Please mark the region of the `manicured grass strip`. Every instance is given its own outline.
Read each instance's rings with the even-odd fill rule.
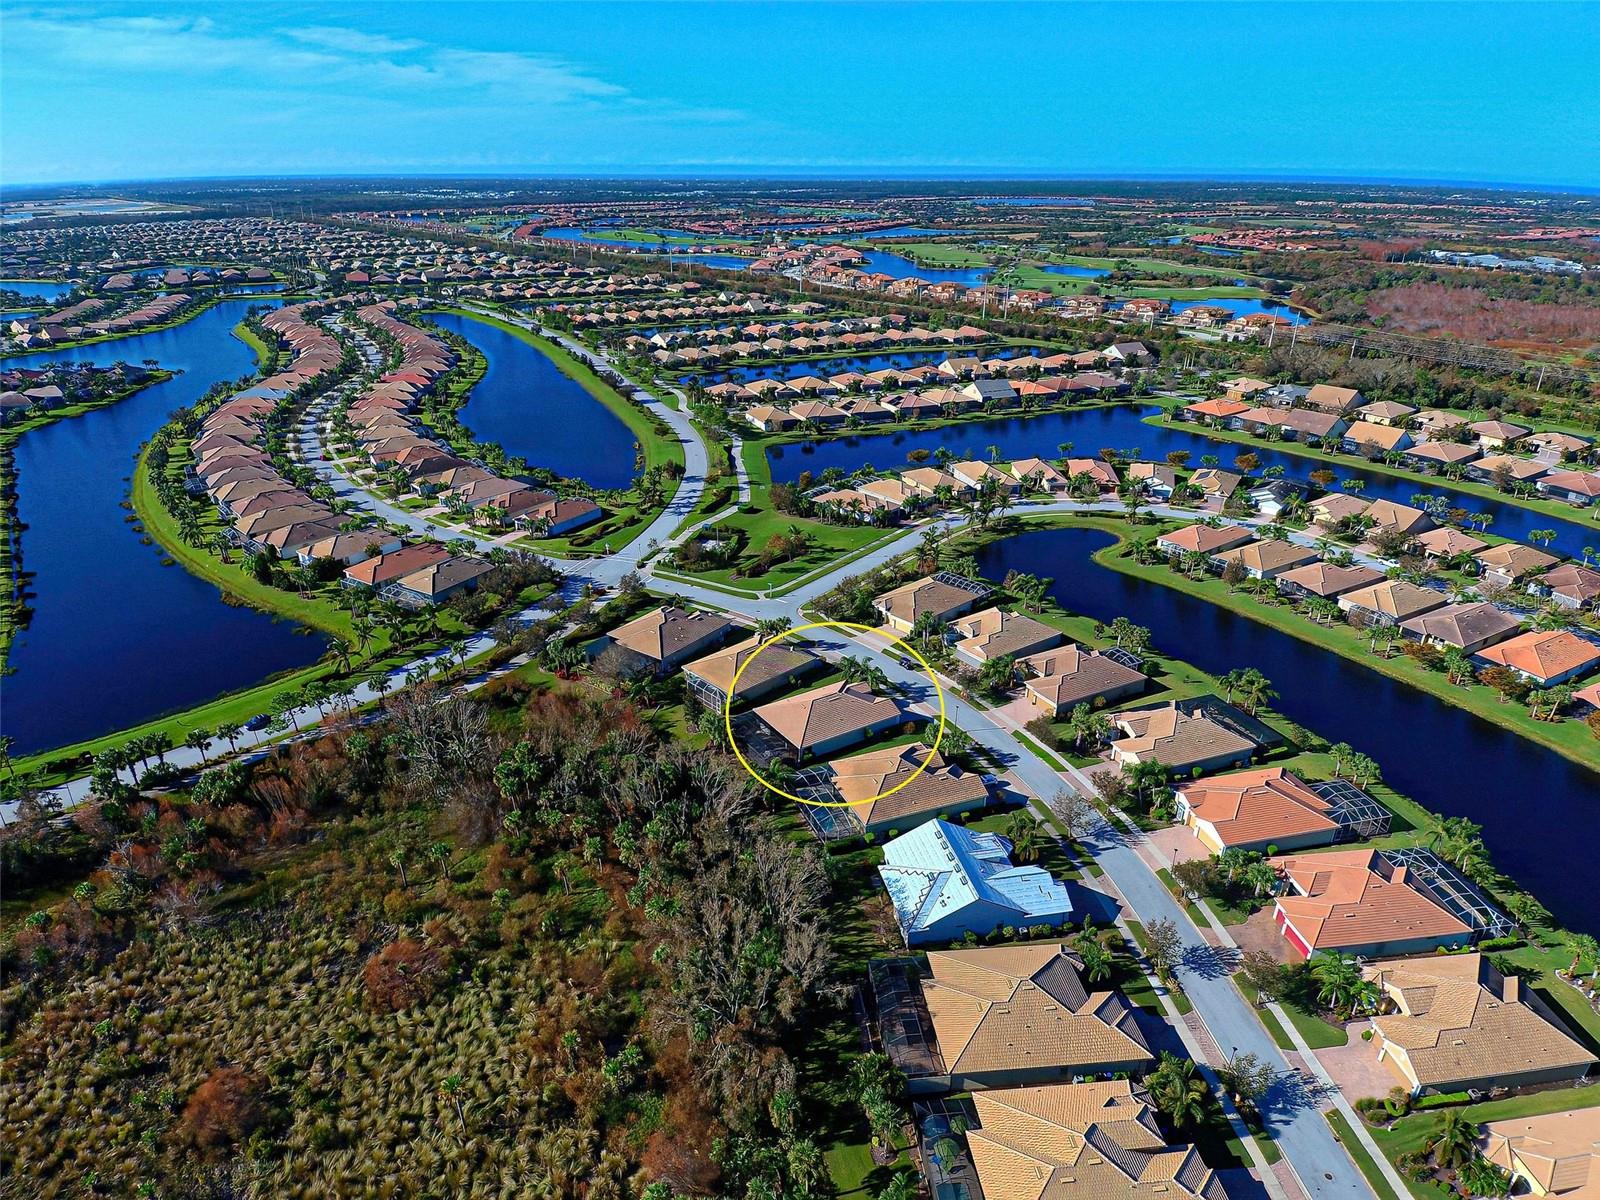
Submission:
[[[1184,423],[1179,427],[1209,439],[1231,442],[1291,455],[1332,468],[1339,467],[1356,468],[1413,482],[1426,490],[1445,489],[1524,508],[1574,524],[1585,525],[1584,511],[1562,502],[1500,491],[1492,485],[1465,479],[1452,479],[1386,463],[1382,460],[1370,461],[1362,456],[1314,449],[1293,441],[1272,441],[1246,432],[1193,423]],[[1169,425],[1163,414],[1157,413],[1143,418],[1142,423],[1156,427]],[[1591,521],[1600,515],[1600,507],[1587,510]]]
[[[1101,566],[1203,599],[1398,680],[1591,767],[1600,766],[1600,743],[1582,721],[1535,721],[1523,705],[1502,701],[1496,692],[1483,684],[1451,684],[1442,672],[1431,670],[1401,653],[1382,659],[1370,650],[1366,632],[1341,623],[1320,625],[1287,605],[1269,604],[1242,590],[1233,591],[1218,577],[1193,578],[1163,563],[1143,564],[1124,554],[1122,545],[1113,545],[1096,552],[1092,558]],[[1122,524],[1116,535],[1125,543],[1132,527]]]
[[[1341,1112],[1336,1109],[1329,1109],[1324,1114],[1336,1136],[1360,1171],[1379,1200],[1396,1200],[1394,1191],[1381,1169]]]

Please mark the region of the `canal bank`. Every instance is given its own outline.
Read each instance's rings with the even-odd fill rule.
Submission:
[[[981,573],[997,581],[1014,569],[1050,579],[1049,596],[1064,609],[1106,623],[1121,615],[1152,630],[1157,644],[1165,652],[1218,676],[1238,668],[1257,667],[1280,693],[1273,706],[1279,714],[1327,739],[1347,742],[1380,763],[1386,784],[1436,814],[1465,817],[1479,824],[1496,867],[1538,897],[1564,925],[1584,930],[1597,922],[1589,865],[1600,857],[1600,777],[1576,763],[1422,691],[1209,602],[1117,571],[1096,561],[1095,554],[1115,545],[1116,535],[1106,529],[1079,527],[1035,529],[996,538],[976,552]]]
[[[948,450],[956,459],[990,458],[989,447],[994,446],[1003,460],[1028,457],[1056,458],[1069,452],[1080,457],[1096,457],[1103,448],[1117,450],[1124,458],[1162,461],[1170,452],[1189,454],[1191,466],[1199,466],[1209,456],[1223,466],[1232,466],[1223,441],[1196,424],[1163,422],[1149,404],[1134,401],[1021,415],[996,416],[953,423],[926,423],[889,430],[806,439],[792,438],[765,442],[773,482],[792,483],[806,470],[815,475],[831,466],[850,473],[868,462],[885,469],[904,469],[910,452]],[[1420,490],[1452,498],[1470,513],[1487,513],[1495,535],[1530,544],[1533,529],[1554,529],[1553,549],[1578,560],[1600,533],[1569,509],[1567,515],[1524,506],[1505,496],[1482,495],[1440,478],[1406,479],[1346,459],[1292,452],[1281,445],[1251,445],[1261,464],[1256,473],[1277,469],[1288,479],[1305,481],[1311,469],[1324,466],[1335,474],[1328,491],[1342,491],[1346,480],[1354,481],[1363,500],[1387,499],[1407,505]],[[1154,411],[1158,419],[1153,423],[1144,419]]]
[[[137,528],[128,493],[137,455],[172,410],[195,403],[214,383],[255,377],[256,352],[233,334],[234,327],[251,307],[277,307],[279,298],[221,300],[179,326],[89,346],[40,353],[8,361],[5,366],[152,359],[178,374],[122,401],[31,432],[16,443],[17,512],[33,598],[33,619],[12,645],[5,700],[6,731],[19,757],[100,737],[194,708],[283,672],[305,668],[320,659],[325,643],[302,627],[229,602],[216,586],[162,560],[166,553]]]

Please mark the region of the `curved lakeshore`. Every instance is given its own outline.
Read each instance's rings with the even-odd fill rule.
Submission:
[[[119,403],[31,432],[17,443],[18,515],[34,598],[32,622],[12,645],[7,691],[7,731],[19,756],[94,739],[257,685],[274,674],[315,663],[324,643],[301,627],[227,600],[219,588],[176,565],[163,565],[164,551],[140,531],[128,506],[128,484],[140,448],[175,408],[192,403],[217,381],[251,377],[257,369],[256,350],[234,335],[234,327],[250,306],[278,304],[275,298],[222,300],[178,326],[97,345],[26,355],[26,364],[54,361],[110,362],[151,358],[180,373]]]
[[[1580,929],[1595,924],[1588,866],[1600,857],[1600,776],[1556,753],[1403,683],[1218,605],[1113,569],[1094,557],[1116,543],[1116,534],[1104,528],[1042,528],[997,538],[977,551],[983,575],[998,580],[1014,569],[1053,579],[1048,594],[1065,609],[1106,623],[1121,615],[1155,631],[1157,643],[1166,651],[1214,675],[1253,665],[1267,675],[1280,695],[1272,707],[1306,728],[1348,743],[1379,761],[1388,785],[1435,813],[1466,817],[1480,824],[1497,867],[1538,896],[1559,920]]]

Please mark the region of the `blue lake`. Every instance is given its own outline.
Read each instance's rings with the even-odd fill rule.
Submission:
[[[1038,266],[1045,273],[1071,277],[1099,278],[1109,275],[1110,271],[1106,269],[1090,267],[1076,264],[1043,263]]]
[[[1594,899],[1593,864],[1600,860],[1600,775],[1432,696],[1208,602],[1097,565],[1089,556],[1112,540],[1099,530],[1030,531],[993,543],[977,555],[982,574],[996,580],[1013,569],[1052,579],[1050,594],[1066,609],[1106,622],[1122,615],[1152,630],[1155,646],[1214,674],[1251,666],[1262,670],[1279,694],[1275,709],[1332,742],[1343,741],[1378,761],[1388,784],[1433,811],[1479,822],[1495,865],[1532,892],[1566,925],[1600,933],[1600,909]]]
[[[1258,455],[1264,469],[1281,465],[1287,478],[1305,480],[1310,472],[1323,466],[1336,474],[1332,490],[1342,490],[1344,480],[1359,480],[1365,500],[1384,498],[1408,504],[1418,492],[1447,495],[1468,512],[1492,515],[1491,533],[1526,542],[1532,529],[1555,529],[1553,548],[1577,560],[1586,545],[1596,545],[1597,530],[1593,522],[1557,518],[1498,501],[1456,491],[1443,479],[1422,484],[1365,469],[1344,458],[1308,457],[1208,438],[1194,426],[1182,423],[1147,425],[1140,418],[1156,410],[1143,406],[1119,404],[908,430],[887,431],[808,442],[792,442],[768,447],[774,481],[791,483],[805,470],[814,474],[831,467],[850,472],[868,462],[881,469],[902,469],[911,450],[948,448],[959,458],[987,458],[989,445],[999,446],[1002,458],[1060,457],[1059,444],[1070,441],[1075,455],[1095,457],[1102,448],[1114,448],[1133,457],[1161,460],[1171,451],[1189,451],[1191,466],[1199,466],[1204,455],[1215,455],[1230,470],[1236,455],[1248,450]]]
[[[744,270],[756,259],[749,257],[741,257],[726,255],[685,253],[667,255],[668,260],[675,263],[695,265],[724,270]]]
[[[458,416],[477,439],[499,443],[509,455],[524,458],[532,466],[547,468],[602,489],[626,489],[634,482],[634,435],[627,425],[532,345],[486,322],[452,313],[433,312],[428,315],[438,326],[467,339],[485,355],[488,372],[474,387]]]
[[[1289,305],[1276,301],[1258,298],[1214,298],[1208,299],[1172,302],[1171,308],[1175,313],[1196,307],[1210,307],[1225,308],[1236,318],[1255,313],[1267,313],[1282,317],[1293,324],[1305,324],[1308,318]]]
[[[992,274],[993,268],[989,267],[960,269],[925,267],[904,256],[877,250],[863,250],[866,261],[859,269],[870,273],[880,273],[897,279],[915,276],[931,283],[944,282],[954,282],[969,286],[980,284]]]
[[[68,281],[0,280],[0,289],[16,291],[24,296],[46,301],[55,300],[72,292],[77,284]]]
[[[1192,247],[1202,253],[1220,257],[1242,257],[1241,251],[1204,244],[1198,244]]]
[[[108,734],[262,681],[274,673],[316,662],[327,645],[321,636],[252,609],[225,604],[218,588],[177,566],[163,567],[160,546],[142,544],[121,509],[138,450],[176,408],[194,401],[215,382],[254,376],[255,354],[230,330],[256,302],[226,301],[171,329],[80,348],[11,358],[3,366],[32,366],[59,361],[109,363],[150,359],[182,373],[118,403],[26,433],[16,446],[23,568],[32,574],[34,618],[10,650],[12,673],[4,682],[4,727],[21,754]]]

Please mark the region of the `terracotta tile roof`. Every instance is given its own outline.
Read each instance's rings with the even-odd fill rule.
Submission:
[[[1063,945],[1051,943],[928,953],[931,978],[923,982],[923,994],[947,1073],[956,1074],[1025,1069],[1094,1068],[1101,1065],[1152,1060],[1153,1055],[1135,1019],[1131,1005],[1117,991],[1090,991],[1079,976],[1079,962]]]
[[[1158,538],[1158,545],[1170,547],[1183,552],[1215,553],[1250,540],[1253,536],[1247,527],[1235,525],[1225,525],[1219,528],[1197,523],[1167,533]]]
[[[1375,962],[1364,972],[1398,1008],[1399,1012],[1373,1017],[1373,1026],[1382,1038],[1403,1050],[1417,1085],[1442,1088],[1490,1078],[1506,1077],[1507,1085],[1515,1086],[1515,1076],[1565,1067],[1581,1068],[1596,1064],[1596,1057],[1525,1001],[1519,979],[1503,979],[1480,953]]]
[[[1366,587],[1383,579],[1383,575],[1375,569],[1359,565],[1346,567],[1324,562],[1314,562],[1285,572],[1278,577],[1279,581],[1297,585],[1316,596],[1332,598],[1361,587]]]
[[[1334,833],[1339,825],[1327,815],[1330,805],[1296,776],[1280,767],[1203,778],[1180,786],[1178,791],[1196,817],[1214,828],[1223,846],[1248,845],[1321,832]]]
[[[1392,867],[1374,850],[1354,850],[1298,856],[1284,856],[1270,860],[1293,884],[1297,893],[1280,896],[1277,905],[1312,949],[1353,949],[1400,940],[1469,937],[1471,929],[1441,906],[1413,880],[1407,867]]]
[[[1600,649],[1568,630],[1529,632],[1481,651],[1480,656],[1488,661],[1515,669],[1541,681],[1577,670],[1584,670],[1600,662]]]
[[[1143,1097],[1127,1080],[978,1091],[972,1096],[979,1126],[967,1132],[969,1151],[986,1200],[1118,1200],[1155,1196],[1211,1200],[1225,1200],[1227,1194],[1217,1174],[1207,1167],[1193,1146],[1167,1146]]]

